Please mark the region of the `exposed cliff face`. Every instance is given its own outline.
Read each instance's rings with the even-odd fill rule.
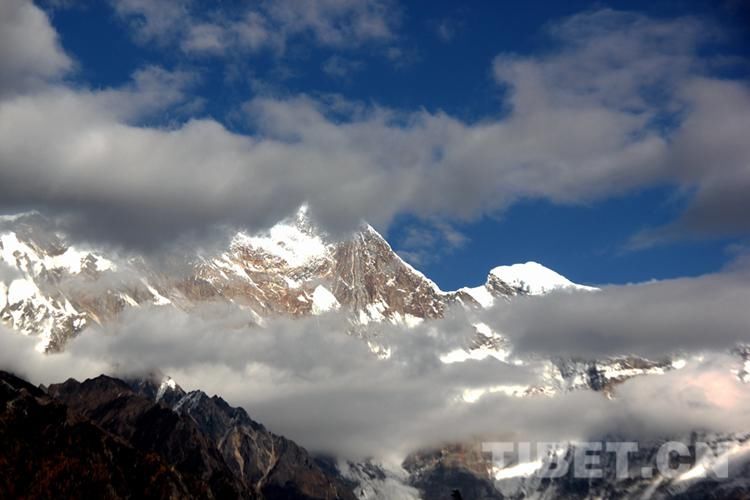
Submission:
[[[492,473],[492,463],[482,454],[480,445],[476,443],[451,445],[439,449],[427,450],[415,453],[406,458],[403,466],[410,474],[409,479],[411,484],[418,488],[423,494],[424,498],[433,498],[437,500],[451,500],[455,497],[453,492],[459,492],[461,498],[483,500],[500,500],[505,497],[494,487]]]
[[[337,299],[343,304],[347,304],[357,312],[356,319],[362,324],[387,320],[406,323],[441,317],[445,311],[447,294],[443,293],[433,282],[407,264],[397,256],[390,246],[375,230],[368,226],[349,241],[337,245],[334,254],[335,265],[331,274],[332,290]]]

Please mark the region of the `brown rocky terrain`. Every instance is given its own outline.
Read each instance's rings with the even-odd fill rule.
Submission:
[[[218,397],[210,397],[198,391],[186,394],[175,386],[167,397],[148,381],[129,383],[103,375],[80,383],[72,379],[44,390],[10,374],[0,371],[0,468],[3,472],[0,482],[0,498],[176,498],[353,499],[352,486],[322,466],[302,448],[290,441],[269,432],[239,408],[233,408]],[[175,409],[171,408],[167,401],[176,402]]]

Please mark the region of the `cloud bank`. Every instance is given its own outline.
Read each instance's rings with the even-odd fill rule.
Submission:
[[[469,123],[441,112],[396,110],[334,98],[305,95],[278,97],[258,95],[248,100],[240,111],[253,134],[234,133],[213,119],[196,116],[165,126],[145,125],[158,116],[183,116],[195,101],[190,89],[197,76],[150,66],[135,72],[132,83],[117,88],[93,89],[62,84],[55,80],[72,66],[45,14],[31,3],[17,0],[3,4],[16,28],[1,31],[13,39],[3,44],[0,67],[6,92],[0,101],[0,197],[3,211],[31,205],[70,215],[89,236],[128,245],[155,246],[175,235],[222,223],[259,229],[279,220],[306,201],[320,224],[334,234],[352,230],[363,218],[383,230],[399,215],[462,221],[500,212],[521,199],[544,199],[567,204],[583,203],[657,184],[673,184],[686,193],[689,208],[675,225],[643,232],[634,244],[643,245],[693,232],[746,233],[746,189],[750,176],[750,151],[743,135],[750,112],[750,91],[741,81],[712,79],[705,75],[710,61],[699,54],[701,46],[716,34],[693,19],[655,20],[639,15],[606,10],[579,14],[553,25],[548,32],[558,47],[541,56],[499,55],[492,70],[499,85],[508,90],[501,117]],[[274,18],[311,31],[322,44],[344,38],[391,33],[369,18],[386,9],[378,3],[316,2],[298,12],[283,2],[263,5]],[[134,20],[141,35],[171,32],[160,25],[191,15],[182,4],[127,1],[114,2],[120,14]],[[348,12],[349,23],[327,25],[329,11],[341,8]],[[30,78],[47,83],[30,89],[21,83]],[[150,12],[168,7],[177,13]]]
[[[564,356],[569,350],[586,354],[586,345],[591,344],[595,353],[626,354],[645,348],[677,352],[689,362],[685,368],[664,374],[634,378],[616,387],[614,401],[590,390],[520,398],[507,395],[503,388],[543,384],[546,362],[531,354],[521,366],[491,358],[448,364],[441,363],[440,355],[465,346],[474,334],[470,319],[458,313],[440,321],[427,322],[412,330],[383,324],[373,340],[391,347],[390,359],[375,358],[363,339],[346,334],[349,326],[346,316],[335,313],[313,318],[272,320],[263,328],[251,327],[246,313],[230,305],[207,305],[190,313],[159,307],[131,310],[103,329],[89,329],[71,343],[65,353],[44,356],[34,351],[34,339],[3,330],[0,334],[0,367],[29,377],[36,382],[56,382],[71,376],[81,379],[103,373],[129,375],[160,371],[174,377],[185,389],[202,389],[247,409],[251,416],[312,450],[350,458],[375,457],[386,460],[400,460],[409,452],[447,442],[508,439],[553,440],[597,438],[607,434],[636,439],[678,436],[697,430],[727,432],[744,429],[750,409],[750,390],[731,372],[740,368],[741,359],[724,353],[725,338],[695,340],[697,329],[684,331],[689,322],[673,315],[678,298],[693,295],[677,282],[659,290],[668,295],[661,317],[652,310],[633,310],[629,316],[604,309],[596,325],[608,342],[597,342],[575,332],[575,325],[586,321],[591,312],[586,304],[581,308],[583,321],[560,313],[562,306],[547,305],[558,324],[542,319],[513,340],[523,349],[552,349],[549,339],[559,334],[565,345],[556,355]],[[467,390],[485,392],[474,404],[466,401]],[[703,315],[681,309],[677,312],[699,323]],[[700,285],[709,297],[717,290],[709,286],[715,276]],[[617,291],[613,299],[627,302],[627,292]],[[525,320],[527,304],[514,300]],[[548,328],[543,342],[534,328]],[[713,328],[720,330],[727,324],[719,322]]]

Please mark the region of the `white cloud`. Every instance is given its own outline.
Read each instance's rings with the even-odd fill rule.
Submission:
[[[308,96],[256,97],[242,107],[255,134],[234,134],[213,119],[195,119],[167,128],[139,126],[145,115],[192,104],[185,90],[195,76],[151,68],[138,72],[129,86],[95,91],[57,85],[0,100],[0,190],[3,205],[36,204],[83,216],[85,228],[104,237],[160,243],[177,233],[220,222],[258,228],[279,219],[307,201],[319,222],[334,233],[351,229],[364,219],[383,229],[400,213],[425,219],[464,220],[500,212],[522,198],[540,198],[559,203],[582,203],[667,181],[696,191],[693,221],[731,218],[741,231],[746,207],[741,187],[747,183],[750,154],[742,137],[750,101],[742,83],[699,77],[703,64],[695,49],[707,35],[694,20],[653,20],[639,15],[604,11],[576,15],[550,29],[561,45],[559,49],[537,57],[498,56],[493,65],[494,75],[509,88],[507,116],[469,124],[439,111],[400,111],[337,99],[314,99]],[[273,4],[274,19],[284,19],[292,26],[308,26],[325,43],[335,43],[336,27],[369,36],[387,33],[362,20],[385,10],[383,6],[346,2],[319,2],[293,13],[290,4]],[[123,0],[118,8],[142,13],[144,36],[186,14],[185,4]],[[219,49],[223,38],[208,25],[197,25],[193,42],[207,50]],[[722,147],[714,146],[716,134],[709,127],[719,115],[732,118],[719,132]],[[249,43],[263,43],[263,17],[246,35]],[[348,22],[326,29],[332,11]],[[654,126],[667,115],[676,122],[670,127]],[[711,200],[729,201],[719,206]]]
[[[384,324],[378,340],[392,347],[392,358],[383,361],[370,353],[364,340],[345,334],[349,324],[338,312],[307,319],[272,319],[264,329],[248,327],[247,314],[226,305],[205,307],[189,314],[167,308],[143,308],[129,312],[103,330],[90,329],[71,343],[65,353],[45,356],[33,351],[34,339],[0,330],[0,369],[14,370],[37,383],[57,382],[73,375],[79,379],[105,373],[120,375],[159,370],[172,376],[184,387],[219,394],[235,405],[243,405],[255,419],[313,450],[350,458],[402,458],[410,451],[447,442],[466,442],[478,437],[553,440],[597,438],[612,433],[628,438],[679,436],[698,428],[720,432],[743,429],[750,409],[750,392],[729,371],[740,362],[727,356],[706,354],[702,363],[692,361],[679,372],[637,378],[617,387],[614,401],[591,391],[521,398],[488,392],[471,405],[461,398],[467,389],[481,390],[500,385],[527,385],[540,381],[533,361],[519,367],[490,358],[446,365],[439,361],[439,355],[463,345],[471,329],[462,317],[426,323],[409,330]]]
[[[182,35],[182,30],[190,23],[190,0],[110,0],[117,14],[127,21],[138,40],[143,43],[147,43],[155,41],[161,43],[168,43],[175,37]]]
[[[58,356],[50,356],[37,352],[35,348],[38,339],[21,335],[6,328],[0,323],[0,369],[14,373],[35,383],[50,383],[56,380],[63,381],[69,378],[76,378],[80,380],[90,377],[96,376],[97,372],[106,373],[112,369],[110,364],[105,361],[76,356],[69,353],[62,353]]]
[[[58,36],[45,14],[29,0],[4,0],[0,4],[0,98],[4,94],[22,91],[35,87],[51,79],[60,77],[73,68],[73,61],[65,54],[60,45]]]
[[[310,32],[318,43],[329,46],[347,46],[356,45],[365,41],[388,41],[396,35],[393,30],[398,21],[398,5],[388,0],[316,0],[312,1],[296,0],[283,0],[269,3],[267,7],[268,17],[278,24],[284,32],[291,34]]]
[[[190,26],[184,40],[182,41],[181,46],[185,52],[208,53],[222,53],[226,48],[225,32],[221,27],[214,24],[205,23]]]
[[[257,97],[243,106],[256,134],[234,134],[212,119],[195,119],[170,127],[144,126],[144,120],[186,103],[192,75],[150,67],[135,74],[131,85],[95,91],[56,83],[70,66],[44,13],[29,3],[14,1],[1,3],[0,28],[0,156],[0,201],[5,207],[37,205],[80,217],[78,228],[110,240],[153,244],[198,227],[221,223],[258,227],[277,221],[307,200],[315,217],[333,231],[354,227],[362,217],[385,227],[399,214],[462,219],[499,211],[521,198],[544,198],[563,203],[577,203],[668,180],[699,192],[687,220],[741,220],[732,216],[748,211],[746,198],[722,196],[747,184],[748,149],[743,136],[750,105],[744,84],[700,77],[701,60],[694,51],[704,34],[691,20],[663,21],[607,11],[576,16],[553,29],[563,48],[541,57],[500,56],[493,65],[496,78],[510,87],[508,116],[469,124],[441,112],[405,112],[338,100]],[[33,340],[0,330],[0,365],[42,382],[114,372],[161,368],[186,386],[226,394],[232,403],[245,405],[255,417],[312,448],[357,456],[409,450],[441,441],[512,432],[556,439],[602,430],[683,432],[701,425],[729,431],[747,422],[747,390],[727,373],[728,359],[710,355],[706,364],[661,377],[626,382],[614,404],[597,394],[577,393],[554,398],[511,399],[490,393],[473,406],[456,402],[464,389],[533,382],[529,369],[492,360],[442,365],[438,355],[464,345],[466,318],[424,324],[408,332],[386,326],[381,334],[394,348],[391,360],[375,360],[361,340],[345,335],[346,323],[333,314],[307,321],[276,320],[265,330],[247,328],[245,315],[233,310],[207,311],[201,317],[155,308],[126,315],[108,331],[86,331],[65,353],[44,358],[33,350]],[[485,319],[516,340],[519,350],[593,355],[639,352],[646,354],[723,349],[747,338],[747,275],[735,273],[608,289],[596,294],[561,295],[514,301],[512,310],[492,310]],[[281,46],[299,33],[328,46],[394,37],[384,4],[351,2],[275,3],[256,15],[214,24],[195,24],[186,4],[121,0],[117,5],[143,39],[190,44],[186,50],[219,51],[241,39],[250,47]],[[668,134],[653,124],[679,110]],[[716,398],[715,388],[732,391],[731,399]],[[716,212],[713,202],[721,198],[732,202]],[[443,231],[443,239],[461,241],[456,235]],[[287,30],[273,42],[278,25]]]
[[[668,225],[647,230],[635,236],[633,246],[646,246],[663,240],[688,236],[699,237],[750,233],[750,221],[747,216],[750,211],[750,199],[747,195],[750,190],[750,145],[746,131],[750,129],[750,87],[746,84],[732,81],[703,78],[695,78],[681,88],[678,97],[686,104],[685,119],[673,136],[669,164],[670,172],[681,185],[688,206],[680,219]]]

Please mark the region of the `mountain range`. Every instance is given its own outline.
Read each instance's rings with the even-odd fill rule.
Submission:
[[[278,315],[298,316],[318,314],[343,307],[351,314],[353,327],[386,321],[407,326],[442,317],[448,307],[457,304],[470,308],[489,307],[494,301],[527,294],[539,294],[558,289],[594,289],[576,284],[535,262],[492,269],[484,285],[445,292],[428,278],[401,259],[382,236],[368,224],[345,241],[331,241],[312,224],[303,207],[294,217],[281,222],[263,234],[251,235],[241,232],[234,234],[226,249],[207,254],[197,252],[172,256],[178,263],[170,273],[158,268],[139,256],[124,258],[72,245],[41,215],[34,213],[4,218],[0,224],[0,261],[18,273],[13,278],[0,283],[0,318],[13,329],[39,338],[38,350],[62,350],[67,342],[90,325],[104,323],[126,309],[148,305],[189,309],[202,302],[219,301],[232,303],[246,310],[250,319],[260,325],[265,318]]]
[[[551,482],[535,477],[535,469],[496,470],[476,443],[450,443],[410,454],[397,472],[376,462],[352,462],[312,455],[293,442],[267,430],[243,410],[200,391],[185,392],[172,380],[159,374],[125,381],[107,376],[38,388],[6,372],[0,376],[5,408],[0,417],[3,450],[0,459],[20,480],[1,484],[0,493],[39,498],[59,483],[61,494],[110,497],[212,498],[450,498],[456,491],[464,498],[568,498],[641,496],[703,498],[709,488],[703,481],[679,487],[668,481],[644,480],[621,484],[610,476],[586,484],[570,477]],[[316,227],[304,208],[263,233],[232,232],[225,247],[211,250],[180,250],[158,263],[144,255],[126,255],[72,242],[52,221],[35,212],[0,218],[0,321],[14,331],[35,338],[37,351],[57,353],[90,328],[107,325],[128,311],[149,308],[175,309],[189,313],[204,304],[222,303],[240,309],[254,328],[263,328],[272,318],[317,316],[335,311],[348,317],[346,334],[360,337],[374,357],[388,358],[391,349],[377,334],[383,324],[409,328],[445,317],[453,308],[476,312],[519,297],[552,293],[597,293],[597,288],[577,284],[536,262],[495,267],[482,285],[445,291],[402,259],[375,229],[366,224],[345,240],[334,240]],[[505,362],[525,363],[540,373],[536,384],[521,386],[499,384],[491,389],[522,397],[588,389],[611,398],[616,385],[634,376],[666,373],[685,364],[680,358],[650,360],[632,356],[600,359],[518,359],[508,339],[485,324],[473,323],[474,336],[458,349],[443,354],[443,364],[493,357]],[[723,493],[741,498],[750,491],[744,483],[723,484]],[[713,441],[730,440],[743,451],[750,435],[712,436]],[[483,395],[469,390],[462,398],[469,404]],[[644,453],[639,464],[653,461],[653,453]]]

